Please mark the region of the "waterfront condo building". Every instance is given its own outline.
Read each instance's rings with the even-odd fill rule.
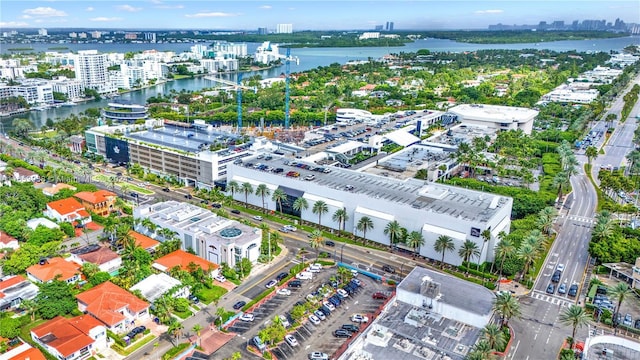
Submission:
[[[76,79],[82,82],[85,88],[90,88],[95,90],[102,94],[107,93],[111,93],[117,91],[116,87],[108,80],[108,59],[107,54],[101,54],[96,50],[82,50],[84,51],[79,51],[74,62],[75,66]]]

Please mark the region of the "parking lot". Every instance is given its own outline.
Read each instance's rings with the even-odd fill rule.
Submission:
[[[272,353],[279,359],[299,359],[306,358],[307,354],[314,351],[324,352],[331,355],[348,339],[334,337],[333,332],[344,324],[359,325],[351,321],[350,316],[358,312],[369,316],[377,310],[383,301],[373,299],[372,294],[376,292],[385,292],[390,289],[383,284],[361,275],[360,276],[361,286],[346,298],[323,320],[314,325],[307,317],[311,314],[306,314],[301,321],[302,325],[289,333],[297,340],[298,345],[292,346],[284,341],[271,348]],[[284,286],[292,292],[289,296],[276,294],[251,312],[254,316],[254,322],[235,321],[227,330],[240,334],[243,339],[250,339],[254,336],[269,322],[276,316],[283,315],[290,323],[294,323],[289,313],[298,301],[307,302],[306,297],[316,290],[322,285],[328,283],[331,276],[336,275],[336,268],[332,267],[315,274],[312,280],[302,280],[302,287],[297,288]],[[323,305],[318,301],[318,307]],[[326,295],[323,300],[327,299],[329,295]]]

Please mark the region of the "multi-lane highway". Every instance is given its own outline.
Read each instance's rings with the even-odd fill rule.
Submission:
[[[556,222],[557,237],[552,246],[531,292],[520,300],[522,307],[522,319],[513,319],[512,324],[518,338],[509,354],[509,359],[546,359],[555,358],[564,339],[571,334],[571,328],[558,323],[558,317],[565,307],[573,303],[582,304],[584,300],[584,276],[589,259],[588,248],[597,201],[597,195],[593,186],[580,166],[578,174],[571,178],[572,193],[567,195]],[[636,123],[636,115],[640,114],[640,103],[636,103],[628,119],[623,122],[614,122],[615,130],[604,148],[605,153],[593,161],[593,177],[596,178],[601,165],[605,167],[618,167],[624,165],[626,156],[633,148],[632,141]],[[551,281],[551,277],[559,264],[563,264],[565,268],[553,294],[549,294],[546,290]],[[566,294],[557,294],[558,284],[566,283],[567,288],[574,283],[579,284],[580,290],[577,297],[570,297]],[[640,75],[628,87],[612,105],[607,113],[619,114],[623,105],[622,96],[636,83],[640,80]],[[591,130],[606,132],[607,125],[601,120]],[[577,152],[577,158],[582,165],[588,162],[583,150]],[[586,330],[578,330],[578,338],[584,338]],[[604,135],[596,145],[599,149],[605,141]]]

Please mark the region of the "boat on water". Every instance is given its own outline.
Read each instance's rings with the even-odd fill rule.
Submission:
[[[69,107],[76,106],[77,104],[73,102],[69,101],[65,102],[60,105],[63,107]]]

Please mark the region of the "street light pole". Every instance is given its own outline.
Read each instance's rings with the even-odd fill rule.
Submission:
[[[343,243],[341,247],[341,253],[340,262],[343,263],[343,250],[346,244],[347,243]]]
[[[271,236],[270,236],[271,234],[269,230],[268,232],[268,260],[269,258],[268,262],[272,261],[271,260],[271,247],[270,243],[271,239],[270,241]]]

